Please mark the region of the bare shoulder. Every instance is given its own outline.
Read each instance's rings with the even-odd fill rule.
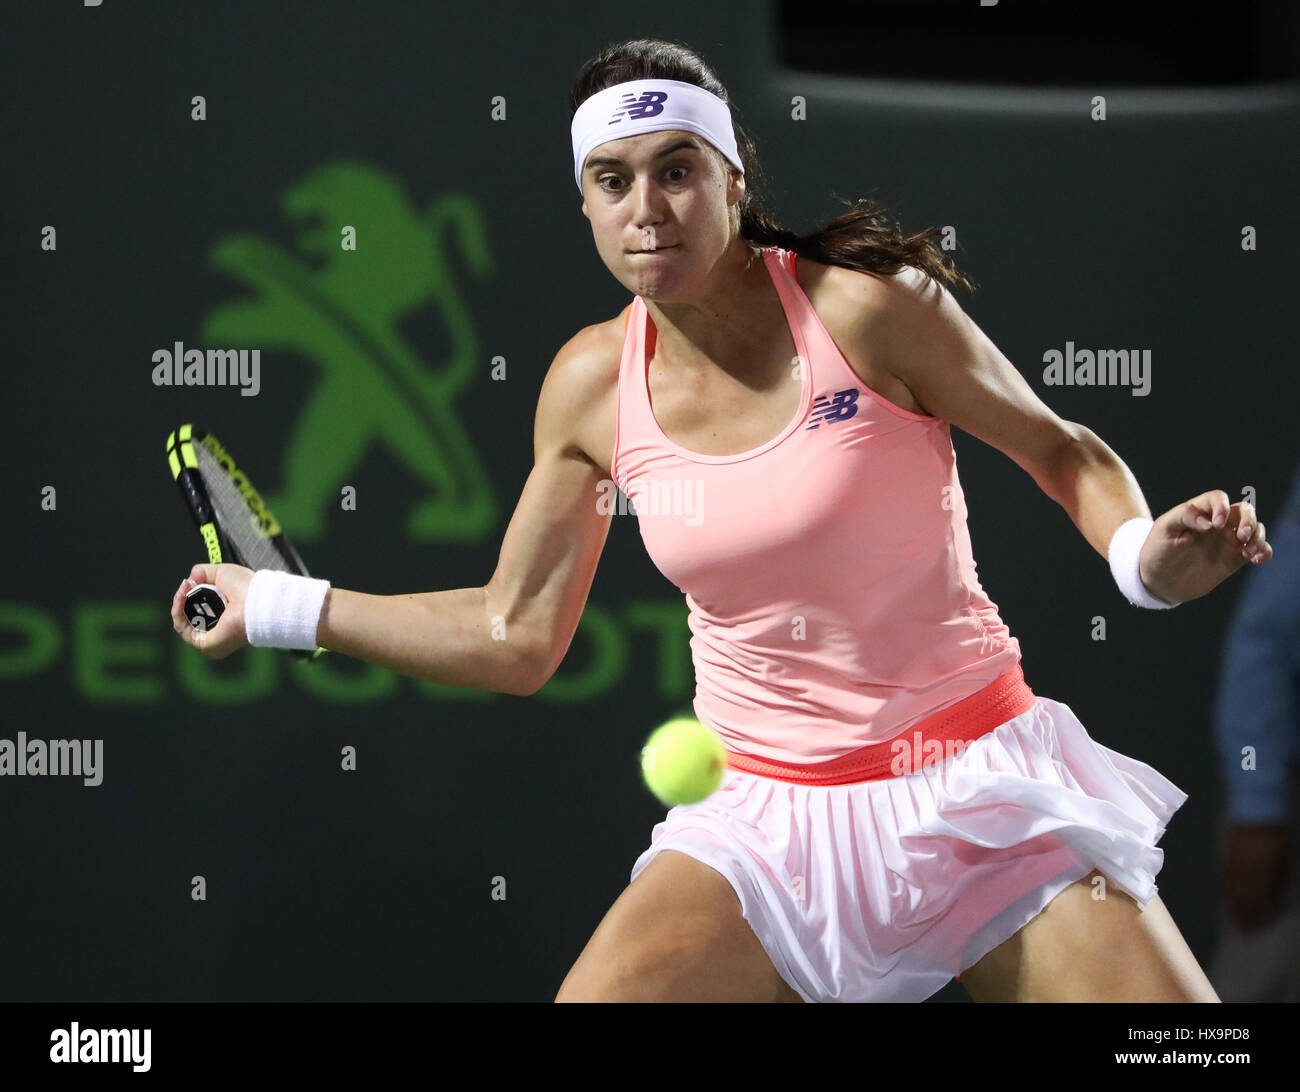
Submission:
[[[869,273],[834,265],[826,265],[801,256],[795,264],[800,284],[813,302],[824,322],[823,307],[833,320],[856,321],[888,308],[902,306],[908,301],[923,299],[935,300],[944,290],[917,267],[904,266],[895,274]],[[810,290],[818,295],[815,300]]]
[[[629,306],[612,319],[584,327],[560,348],[549,368],[539,395],[535,436],[535,456],[539,458],[544,448],[589,462],[608,476],[615,440],[617,383],[623,343],[624,325]]]
[[[825,328],[839,347],[846,361],[861,380],[881,397],[910,412],[929,415],[901,377],[881,363],[885,358],[879,336],[884,326],[882,317],[925,300],[935,301],[941,293],[937,284],[929,280],[921,270],[906,265],[896,274],[869,273],[821,263],[800,256],[796,263],[797,279]]]

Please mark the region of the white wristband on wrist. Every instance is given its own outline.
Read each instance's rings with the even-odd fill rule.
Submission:
[[[311,578],[280,571],[263,569],[255,572],[248,587],[244,608],[246,637],[250,646],[306,650],[313,651],[318,647],[316,633],[326,594],[330,586],[327,580]]]
[[[1108,548],[1108,558],[1113,576],[1121,592],[1133,605],[1149,609],[1169,609],[1180,604],[1164,602],[1152,595],[1141,581],[1139,564],[1140,550],[1155,522],[1151,518],[1135,517],[1122,524],[1113,535]]]

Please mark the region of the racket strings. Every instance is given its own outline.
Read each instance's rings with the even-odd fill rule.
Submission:
[[[234,484],[225,468],[199,444],[194,445],[195,457],[206,486],[217,523],[238,555],[238,562],[253,570],[264,569],[291,571],[289,563],[262,530],[253,510]]]

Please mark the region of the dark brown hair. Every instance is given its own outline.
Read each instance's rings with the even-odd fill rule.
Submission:
[[[740,121],[737,110],[716,74],[690,46],[667,39],[627,39],[610,45],[586,62],[576,79],[570,95],[570,119],[588,97],[614,84],[641,79],[669,79],[698,85],[728,103],[741,162],[745,165],[746,192],[740,203],[740,236],[755,246],[778,246],[820,263],[887,275],[895,274],[905,265],[915,267],[951,288],[961,286],[973,292],[973,285],[931,241],[943,232],[937,226],[911,236],[904,234],[877,203],[868,198],[842,202],[851,208],[810,234],[800,235],[777,226],[763,203],[764,176],[753,139]],[[723,156],[709,146],[725,167],[730,167]]]

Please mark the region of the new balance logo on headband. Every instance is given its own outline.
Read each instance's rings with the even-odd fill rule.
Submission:
[[[804,430],[817,429],[823,422],[827,424],[850,419],[857,414],[857,400],[861,391],[851,388],[835,392],[832,398],[821,396],[814,403],[811,415],[811,422]]]
[[[645,133],[680,129],[697,134],[718,150],[735,169],[743,174],[745,169],[739,153],[728,103],[702,87],[676,80],[647,79],[627,81],[607,87],[588,97],[576,110],[570,124],[575,186],[582,192],[583,171],[588,155],[602,143]],[[618,131],[611,136],[609,129],[615,124]]]
[[[663,112],[663,104],[667,97],[667,93],[663,91],[645,90],[639,97],[631,93],[624,93],[617,109],[607,124],[612,124],[623,119],[625,114],[629,121],[658,115]]]

